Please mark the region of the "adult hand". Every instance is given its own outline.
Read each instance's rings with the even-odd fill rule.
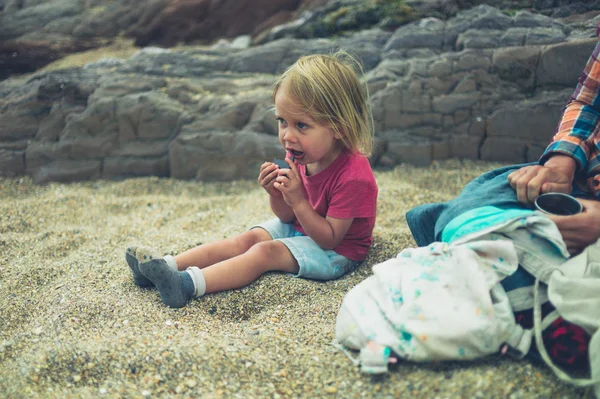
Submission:
[[[558,192],[568,194],[572,191],[572,185],[576,167],[576,160],[566,155],[558,154],[553,156],[543,165],[534,165],[521,168],[509,174],[508,179],[510,185],[516,191],[519,202],[529,205],[533,203],[539,194],[550,192]]]
[[[548,215],[549,218],[555,222],[571,255],[577,254],[584,250],[587,246],[593,243],[600,238],[600,201],[594,200],[588,200],[578,199],[584,205],[584,212],[574,215],[564,216]]]
[[[281,197],[282,193],[275,186],[275,180],[278,175],[278,166],[271,162],[265,162],[260,166],[260,170],[258,178],[258,182],[269,195],[276,197]]]
[[[275,180],[274,186],[283,196],[286,203],[292,207],[305,199],[300,175],[296,166],[289,158],[284,159],[289,164],[289,169],[285,168],[280,169],[277,171],[278,175]]]

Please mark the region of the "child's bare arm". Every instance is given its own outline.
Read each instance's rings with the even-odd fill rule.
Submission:
[[[323,249],[334,249],[342,240],[348,231],[354,219],[339,219],[328,217],[323,218],[313,209],[307,201],[299,204],[293,208],[297,219],[304,229],[307,234]]]
[[[286,203],[282,196],[278,197],[270,196],[270,202],[271,208],[273,212],[282,222],[286,223],[290,223],[294,220],[295,216],[293,209]]]

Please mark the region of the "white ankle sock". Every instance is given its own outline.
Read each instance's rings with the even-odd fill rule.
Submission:
[[[191,277],[194,284],[195,291],[194,294],[194,298],[200,297],[204,295],[206,291],[206,283],[201,269],[197,267],[193,266],[186,269],[186,271]]]
[[[175,271],[178,271],[178,267],[176,262],[173,256],[169,255],[165,255],[164,258],[169,267]]]

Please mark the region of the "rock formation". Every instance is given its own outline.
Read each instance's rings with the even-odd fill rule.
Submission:
[[[104,59],[79,68],[37,73],[29,77],[13,78],[0,82],[0,174],[6,176],[32,175],[37,182],[77,180],[151,175],[204,180],[228,180],[238,178],[255,178],[259,163],[283,154],[276,137],[276,126],[271,109],[270,87],[277,75],[303,54],[330,52],[341,47],[357,55],[363,62],[376,124],[377,149],[371,160],[376,167],[390,167],[404,162],[425,165],[433,160],[453,157],[512,162],[535,161],[550,140],[559,117],[596,42],[597,11],[562,19],[524,10],[509,14],[487,4],[457,11],[451,18],[423,17],[390,32],[378,27],[329,38],[293,39],[292,29],[281,38],[248,48],[176,49],[145,47],[129,59]]]

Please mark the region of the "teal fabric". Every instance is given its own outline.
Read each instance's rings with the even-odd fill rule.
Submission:
[[[537,163],[529,163],[502,167],[482,174],[467,184],[456,198],[446,202],[422,204],[410,210],[406,214],[407,224],[418,246],[426,246],[434,242],[442,240],[442,232],[451,221],[466,212],[480,207],[491,206],[504,210],[524,210],[532,211],[533,207],[526,207],[518,201],[516,194],[508,182],[508,175],[513,171],[529,165],[537,165]],[[586,198],[586,194],[574,184],[571,196]]]
[[[493,226],[498,225],[518,217],[527,217],[534,213],[534,210],[522,209],[503,209],[493,206],[484,206],[467,211],[457,216],[448,223],[442,231],[442,241],[449,243],[469,234],[483,230]]]

